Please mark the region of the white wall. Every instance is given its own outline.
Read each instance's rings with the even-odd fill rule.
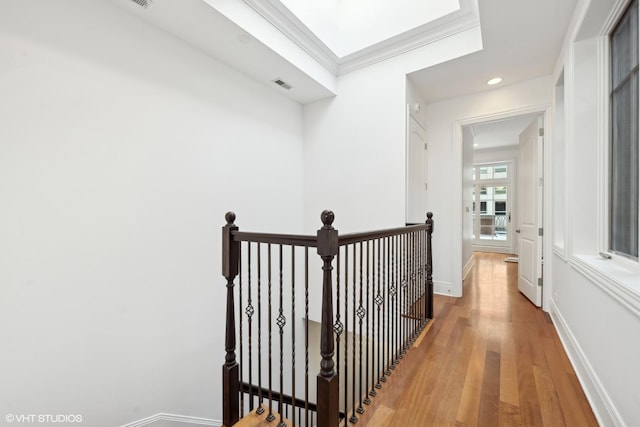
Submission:
[[[224,361],[223,326],[224,281],[220,271],[220,232],[226,210],[236,210],[240,228],[299,232],[302,228],[302,111],[299,105],[127,15],[106,1],[7,1],[0,3],[0,196],[0,379],[0,409],[3,414],[83,414],[84,425],[119,425],[162,412],[221,419],[221,366]]]
[[[550,313],[601,426],[636,426],[640,417],[640,394],[636,382],[640,375],[640,342],[634,338],[640,336],[640,302],[638,266],[614,259],[606,260],[598,256],[598,251],[608,250],[601,231],[606,227],[606,204],[602,189],[606,186],[606,155],[608,144],[608,129],[606,105],[608,101],[606,77],[608,65],[604,53],[607,32],[603,26],[616,21],[614,14],[624,5],[623,1],[603,0],[580,3],[574,24],[569,29],[563,52],[558,61],[556,78],[564,70],[564,103],[557,103],[557,108],[564,108],[566,131],[562,134],[566,159],[557,159],[568,167],[555,169],[552,201],[564,198],[566,210],[561,208],[554,219],[563,223],[553,227],[556,246],[552,258],[553,295],[551,300]]]
[[[405,223],[406,79],[408,73],[481,49],[480,30],[476,27],[407,53],[338,77],[336,97],[304,106],[305,160],[305,228],[309,231],[316,230],[321,224],[319,218],[322,209],[333,209],[336,216],[334,227],[343,232],[395,227]],[[440,214],[434,206],[434,218],[437,222]]]
[[[439,213],[438,232],[439,238],[434,240],[434,278],[436,292],[460,297],[462,293],[462,217],[464,210],[462,199],[462,125],[477,123],[493,119],[544,110],[551,102],[551,77],[543,77],[521,83],[496,89],[492,91],[480,93],[429,104],[427,108],[427,138],[431,142],[430,146],[428,170],[428,181],[440,183],[432,186],[429,196],[430,209]]]
[[[406,223],[421,223],[425,222],[428,209],[427,192],[425,188],[428,150],[423,147],[426,142],[426,104],[417,88],[408,77],[406,83],[406,100],[408,115],[406,119],[406,186]],[[411,183],[412,175],[416,182]],[[412,153],[411,144],[414,144]],[[420,179],[415,179],[417,175]]]

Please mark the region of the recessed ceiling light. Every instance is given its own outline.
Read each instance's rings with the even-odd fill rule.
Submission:
[[[487,85],[494,85],[499,84],[502,80],[502,78],[500,77],[496,77],[491,79],[486,82]]]
[[[473,147],[477,147],[480,145],[478,143],[474,143],[473,146]]]

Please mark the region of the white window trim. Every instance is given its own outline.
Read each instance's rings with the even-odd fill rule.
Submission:
[[[598,215],[597,246],[600,252],[605,253],[617,264],[624,269],[636,270],[640,275],[640,259],[633,259],[610,252],[609,226],[610,216],[609,210],[610,198],[609,174],[610,164],[610,116],[611,112],[610,103],[610,48],[609,35],[632,0],[626,0],[618,3],[618,7],[613,10],[603,29],[602,34],[598,39],[597,49],[599,74],[598,83],[598,156],[599,162],[597,166],[598,186],[596,195],[598,202]]]
[[[609,185],[610,103],[609,99],[610,57],[609,36],[619,19],[626,9],[631,0],[621,0],[616,5],[606,22],[597,40],[598,85],[597,90],[597,150],[598,162],[596,171],[598,184],[596,189],[597,205],[597,221],[596,229],[598,254],[588,254],[576,253],[569,257],[569,265],[597,285],[605,292],[611,296],[640,318],[640,261],[631,259],[609,252]],[[601,254],[609,255],[610,259],[604,258]]]

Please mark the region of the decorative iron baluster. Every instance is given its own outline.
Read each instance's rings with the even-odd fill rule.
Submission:
[[[291,392],[293,403],[296,399],[296,390],[295,386],[296,380],[296,354],[295,331],[295,246],[291,245],[291,320],[292,318],[291,327],[292,369],[292,394]],[[292,425],[296,426],[296,414],[295,407],[292,407]],[[281,390],[282,393],[285,390]]]
[[[349,318],[348,313],[348,267],[349,257],[348,244],[344,249],[345,256],[344,269],[344,290],[345,294],[344,299],[344,306],[345,328],[346,334],[345,332],[344,347],[345,345],[344,354],[344,385],[343,389],[344,399],[344,409],[346,414],[348,410],[348,390],[349,386],[348,377],[348,351],[349,347],[348,336],[348,322]],[[348,425],[349,418],[345,416],[345,427],[349,426]]]
[[[357,255],[356,246],[354,242],[353,246],[352,281],[353,294],[352,315],[353,326],[352,339],[352,367],[353,365],[351,382],[352,390],[351,389],[352,397],[352,414],[349,420],[352,423],[357,423],[358,419],[356,415],[356,342],[356,318],[357,314],[356,301],[356,263]]]
[[[392,347],[391,351],[393,354],[393,362],[391,365],[391,369],[395,369],[398,362],[398,348],[397,344],[398,338],[398,320],[401,316],[398,312],[398,300],[397,296],[398,292],[398,270],[397,266],[398,236],[393,236],[391,239],[392,252],[391,250],[391,265],[392,269],[391,276],[393,277],[391,285],[389,288],[389,298],[392,311],[393,311],[391,328],[389,328],[389,333],[391,337],[389,341]]]
[[[261,256],[261,244],[257,243],[257,293],[258,315],[258,388],[258,406],[255,412],[259,415],[264,414],[264,407],[262,406],[264,398],[262,390],[262,379],[263,375],[262,366],[263,362],[262,353],[262,279],[261,265],[262,263]]]
[[[385,237],[384,241],[385,253],[387,260],[385,263],[386,267],[385,284],[382,288],[382,335],[381,341],[386,344],[387,353],[384,352],[384,346],[382,349],[382,353],[384,356],[383,364],[387,364],[384,372],[385,376],[391,375],[391,343],[388,338],[384,340],[384,329],[388,331],[391,323],[391,313],[389,310],[389,288],[391,281],[391,252],[390,237]],[[383,297],[387,294],[387,298]]]
[[[401,350],[402,358],[406,352],[406,345],[408,334],[408,320],[407,316],[408,308],[408,268],[407,253],[408,237],[405,233],[402,240],[402,260],[403,267],[402,292],[403,296],[402,311],[404,312],[404,316],[402,322],[403,331],[402,332],[402,352]]]
[[[371,400],[367,391],[369,390],[369,376],[370,372],[369,365],[369,348],[374,345],[373,336],[371,332],[371,328],[370,315],[371,311],[370,300],[370,246],[370,242],[369,238],[366,243],[366,306],[366,332],[367,342],[365,360],[366,365],[365,372],[365,395],[364,404],[371,405]],[[373,376],[371,376],[371,386],[373,386]]]
[[[384,384],[387,380],[386,376],[388,371],[385,368],[385,356],[386,350],[384,341],[387,318],[385,314],[385,299],[384,297],[387,279],[387,267],[385,263],[385,258],[387,249],[384,237],[381,242],[382,251],[381,263],[382,261],[382,277],[381,286],[379,294],[380,301],[379,304],[381,308],[382,326],[380,343],[379,344],[381,348],[381,370],[382,374],[380,380]]]
[[[359,387],[359,406],[357,410],[359,414],[364,414],[363,399],[363,392],[362,388],[363,374],[362,376],[363,368],[362,358],[363,352],[363,320],[366,314],[366,311],[363,305],[363,254],[363,242],[361,241],[359,245],[359,305],[357,314],[359,319],[359,375],[358,379]]]
[[[309,252],[308,247],[305,247],[305,427],[310,425],[309,414]]]
[[[336,346],[336,370],[340,376],[341,368],[340,370],[341,362],[340,357],[341,351],[341,347],[340,342],[342,333],[344,329],[344,326],[341,321],[341,304],[340,306],[341,299],[340,278],[341,258],[339,252],[336,258],[336,313],[334,325],[334,330]]]
[[[238,306],[240,307],[239,330],[239,377],[241,381],[244,376],[244,345],[243,330],[242,313],[243,285],[242,262],[242,245],[240,241],[239,245],[238,264],[238,289],[239,293],[238,298]],[[245,393],[240,393],[240,418],[244,417],[245,411]]]
[[[247,264],[247,285],[248,289],[247,292],[248,296],[247,301],[247,305],[244,313],[247,315],[248,343],[248,359],[249,357],[248,370],[249,384],[253,386],[252,365],[253,367],[252,352],[252,318],[255,312],[255,310],[252,304],[252,273],[251,269],[252,259],[251,242],[247,242],[247,255],[248,259]],[[253,411],[254,407],[254,399],[253,388],[250,388],[249,397],[249,412]]]
[[[271,243],[267,247],[268,251],[268,271],[267,275],[268,283],[268,296],[267,300],[268,308],[268,392],[269,390],[268,397],[269,401],[268,410],[267,421],[271,422],[276,419],[273,413],[273,398],[272,391],[273,393],[272,374],[272,256]]]
[[[283,290],[284,286],[283,277],[283,246],[279,244],[279,301],[278,316],[276,320],[276,323],[279,329],[279,345],[280,343],[279,352],[279,406],[278,404],[280,420],[279,419],[278,427],[286,427],[283,416],[283,395],[284,393],[283,380],[284,363],[283,359],[284,347],[284,327],[286,324],[286,317],[284,316],[283,305]]]
[[[377,381],[374,388],[381,389],[382,387],[381,380],[383,368],[382,357],[381,332],[381,302],[382,304],[381,291],[382,280],[381,273],[381,255],[382,249],[381,240],[377,238],[377,288],[375,301],[377,308],[377,334],[376,341],[377,365],[376,369]]]
[[[368,396],[375,397],[377,393],[374,388],[376,373],[376,357],[374,348],[371,348],[371,371],[369,372],[368,363],[366,374],[367,380],[366,389],[368,390],[367,395],[364,401],[367,405],[371,404],[371,400]],[[369,278],[371,280],[373,292],[375,292],[376,284],[376,278],[374,273],[372,272],[375,268],[370,261],[371,257],[375,262],[376,244],[375,240],[368,239],[367,242],[367,295],[369,295]],[[372,310],[373,314],[372,329],[375,329],[375,311]],[[371,342],[374,343],[373,338],[376,331],[372,331],[370,335]],[[371,388],[369,388],[369,375],[371,378]],[[368,352],[367,354],[367,363],[369,359]],[[370,348],[367,345],[367,350]]]

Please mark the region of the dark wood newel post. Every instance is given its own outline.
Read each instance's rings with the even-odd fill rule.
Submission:
[[[236,217],[233,212],[228,212],[225,216],[227,223],[222,229],[222,272],[227,281],[226,329],[225,342],[226,355],[222,373],[223,381],[223,424],[227,427],[233,426],[239,419],[240,412],[239,403],[240,384],[239,373],[239,366],[236,359],[236,347],[234,293],[234,280],[238,273],[240,248],[240,242],[234,241],[232,232],[239,229],[234,223]]]
[[[339,395],[339,379],[335,371],[333,358],[334,354],[333,315],[332,276],[332,260],[338,253],[339,246],[338,237],[338,231],[333,228],[332,224],[335,218],[333,212],[326,210],[320,215],[324,226],[317,232],[317,251],[323,261],[323,281],[321,325],[321,335],[320,350],[322,358],[320,371],[317,377],[317,427],[336,427],[339,421],[339,411],[338,407]]]
[[[426,220],[427,228],[427,296],[425,299],[425,309],[426,317],[433,320],[433,293],[434,291],[432,275],[433,271],[432,254],[432,235],[434,228],[433,213],[428,211]]]

